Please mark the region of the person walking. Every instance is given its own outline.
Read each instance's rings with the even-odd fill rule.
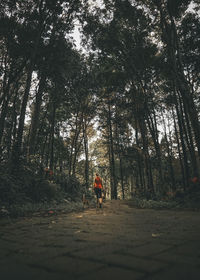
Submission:
[[[96,195],[97,201],[97,208],[99,205],[99,208],[102,208],[102,195],[103,187],[102,180],[98,173],[96,173],[96,176],[94,182],[94,191]]]

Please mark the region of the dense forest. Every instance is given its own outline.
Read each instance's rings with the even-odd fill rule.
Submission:
[[[40,0],[2,0],[0,4],[0,181],[0,202],[5,203],[23,202],[27,200],[38,201],[51,199],[60,194],[79,195],[92,189],[95,172],[101,174],[108,199],[129,199],[137,195],[156,199],[167,196],[181,195],[198,186],[200,181],[200,39],[200,14],[198,0],[106,0],[98,1],[72,0],[68,1]],[[81,46],[77,46],[73,30],[79,30]]]

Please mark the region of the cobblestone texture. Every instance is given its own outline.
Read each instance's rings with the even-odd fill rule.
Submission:
[[[81,213],[62,214],[57,216],[28,218],[20,219],[6,223],[0,222],[0,279],[5,280],[31,279],[44,280],[65,280],[113,279],[118,280],[124,279],[137,280],[185,280],[200,280],[200,213],[188,211],[135,209],[120,201],[106,201],[103,210],[87,209]]]

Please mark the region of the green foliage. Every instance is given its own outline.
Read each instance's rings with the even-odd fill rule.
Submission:
[[[19,186],[15,184],[17,183],[16,182],[13,177],[9,176],[8,173],[4,173],[1,169],[0,176],[0,201],[3,203],[9,203],[7,204],[15,203],[18,199],[17,195],[19,194],[18,190]]]
[[[42,179],[39,178],[39,179],[34,180],[33,184],[30,186],[29,187],[27,195],[34,201],[38,202],[41,201],[48,201],[56,198],[57,197],[60,190],[58,189],[61,188],[57,185],[50,182],[46,180]]]
[[[178,203],[175,201],[161,201],[151,200],[141,199],[135,198],[130,204],[135,207],[142,209],[170,209],[174,208],[178,206]]]
[[[56,197],[56,196],[59,191],[59,186],[53,184],[41,177],[34,173],[34,169],[33,171],[27,168],[19,168],[15,174],[10,174],[10,172],[6,172],[1,170],[0,177],[0,191],[1,195],[0,198],[1,202],[10,205],[18,203],[24,204],[28,201],[37,202],[39,201],[50,200]]]
[[[80,183],[75,176],[69,176],[62,173],[55,178],[55,182],[60,185],[61,189],[66,193],[67,193],[72,197],[76,196],[80,196],[81,189],[81,185]]]
[[[75,177],[71,176],[66,176],[65,174],[61,174],[54,176],[54,181],[50,181],[45,179],[45,174],[39,173],[29,165],[24,166],[20,166],[11,174],[9,170],[2,166],[0,172],[0,203],[7,206],[11,207],[12,205],[19,204],[23,205],[24,204],[31,203],[33,204],[41,202],[49,202],[53,200],[59,200],[63,197],[70,197],[76,200],[81,196],[81,184]]]
[[[147,189],[151,188],[158,193],[163,193],[170,189],[175,189],[182,185],[187,189],[189,184],[190,175],[188,170],[196,171],[199,163],[195,165],[199,140],[195,140],[195,128],[186,105],[189,99],[194,100],[194,106],[197,110],[197,120],[199,113],[199,34],[199,20],[197,12],[185,13],[191,0],[140,0],[136,1],[104,0],[100,6],[80,0],[64,1],[45,0],[41,1],[22,1],[2,0],[0,4],[0,35],[1,39],[0,56],[2,62],[0,68],[0,141],[1,147],[0,158],[7,164],[12,154],[19,158],[28,157],[28,161],[14,169],[8,170],[2,169],[0,176],[1,201],[10,204],[16,203],[49,201],[64,195],[79,197],[83,189],[82,183],[88,185],[88,178],[92,178],[96,168],[102,171],[104,179],[110,187],[109,175],[115,163],[116,184],[125,186],[130,194],[134,188],[144,192],[144,197],[148,197]],[[82,36],[89,52],[85,55],[75,49],[71,33],[75,24],[82,25]],[[43,166],[52,169],[53,177],[49,177],[55,184],[45,179]],[[178,84],[188,85],[185,93]],[[99,131],[95,136],[93,130]],[[75,177],[79,175],[80,183]]]

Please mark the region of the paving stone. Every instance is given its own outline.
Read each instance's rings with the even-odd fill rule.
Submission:
[[[4,248],[2,248],[0,247],[1,248],[0,251],[0,260],[3,259],[10,254],[10,251]]]
[[[174,264],[173,266],[166,268],[168,269],[163,270],[156,274],[154,274],[145,278],[145,280],[186,280],[196,280],[200,279],[200,268],[195,268],[192,266],[186,265]]]
[[[80,249],[75,251],[71,253],[72,256],[84,259],[94,259],[104,255],[107,254],[113,253],[114,251],[118,249],[118,247],[116,247],[112,244],[108,244],[100,243],[98,244],[95,245],[97,246],[92,246],[88,248],[80,250]]]
[[[106,268],[103,268],[90,274],[88,274],[84,277],[79,278],[82,280],[122,280],[126,279],[135,280],[139,279],[144,276],[144,274],[138,272],[125,269],[109,267],[104,267]]]
[[[160,254],[157,255],[152,258],[155,260],[163,261],[165,262],[172,263],[180,265],[181,263],[184,267],[184,265],[190,265],[198,267],[200,267],[200,257],[198,256],[195,257],[195,253],[194,252],[194,256],[189,255],[188,256],[186,252],[184,255],[183,250],[181,255],[175,250],[173,250],[173,251]]]
[[[22,263],[17,262],[13,263],[4,263],[0,262],[0,275],[2,280],[51,280],[66,280],[66,275],[62,274],[49,272],[45,271],[42,269],[34,267],[31,267]],[[69,277],[68,279],[72,280],[76,278],[72,276],[74,275],[70,275],[70,279]]]
[[[168,266],[167,261],[166,263],[162,262],[160,262],[157,260],[153,260],[146,258],[147,259],[135,257],[130,255],[114,254],[110,254],[105,256],[99,257],[97,255],[97,259],[98,259],[105,263],[105,264],[117,266],[126,268],[145,273],[151,273],[159,270],[164,268]]]
[[[87,272],[94,271],[99,269],[103,267],[102,263],[87,261],[89,260],[84,260],[76,258],[72,258],[68,256],[62,256],[54,259],[51,259],[42,263],[41,266],[42,267],[48,271],[49,269],[49,271],[66,273],[77,275],[81,275]]]
[[[160,244],[173,246],[177,247],[176,246],[184,244],[189,241],[184,240],[186,239],[182,240],[181,238],[181,240],[177,238],[177,239],[173,237],[174,238],[167,238],[169,237],[164,234],[160,236],[159,241],[160,239]]]
[[[182,246],[177,246],[176,250],[175,248],[175,253],[179,255],[185,255],[193,257],[199,257],[200,259],[200,242],[191,242],[191,241],[185,244],[180,245]]]
[[[158,242],[151,242],[151,243],[140,246],[135,248],[127,249],[127,252],[135,256],[144,256],[146,257],[154,255],[159,253],[171,249],[169,248],[173,248],[173,246],[161,244]]]
[[[13,220],[11,224],[7,223],[0,227],[0,276],[1,280],[22,279],[52,280],[101,279],[134,279],[145,280],[182,279],[199,279],[200,255],[200,213],[187,211],[135,209],[127,206],[126,202],[118,201],[106,202],[103,212],[90,209],[81,213],[73,213],[61,215],[54,217],[36,217],[29,219]]]
[[[82,258],[89,258],[100,257],[105,255],[118,253],[122,252],[126,252],[127,248],[129,249],[131,247],[133,248],[137,246],[140,246],[145,243],[139,241],[135,241],[134,244],[130,245],[130,243],[126,241],[126,243],[120,243],[119,245],[119,242],[115,240],[112,240],[114,241],[110,243],[108,242],[99,242],[91,244],[91,246],[84,249],[76,250],[73,252],[72,253],[73,256],[76,256]]]

